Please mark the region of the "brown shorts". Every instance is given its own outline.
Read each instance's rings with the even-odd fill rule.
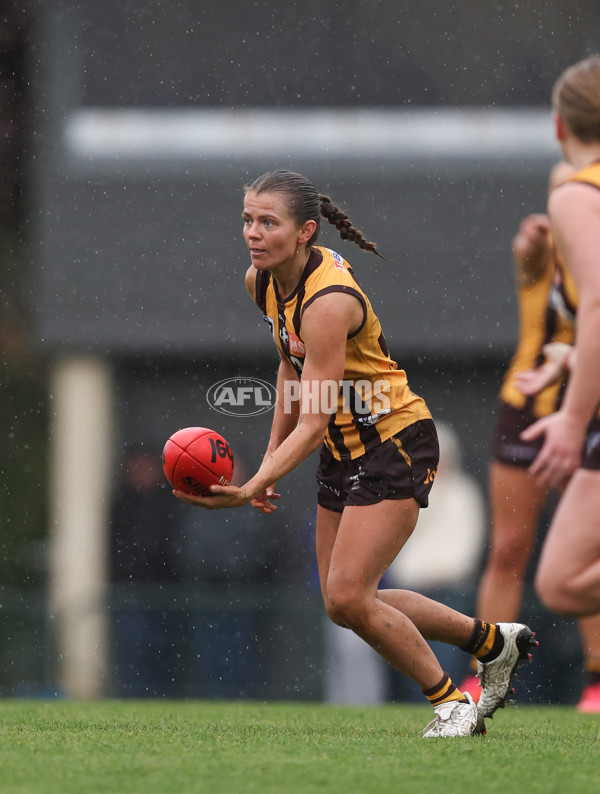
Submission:
[[[498,462],[513,466],[527,468],[532,464],[544,442],[544,435],[532,441],[524,441],[518,436],[524,429],[538,419],[528,412],[517,409],[500,401],[498,409],[494,435],[492,443],[492,458]],[[589,426],[586,435],[586,441],[582,453],[581,468],[596,470],[600,470],[600,418],[596,417]]]
[[[512,466],[527,468],[532,464],[543,444],[543,438],[539,438],[532,441],[525,441],[520,438],[520,433],[537,420],[530,412],[516,408],[504,402],[499,401],[492,443],[492,458],[498,462]]]
[[[423,507],[427,507],[429,494],[434,480],[439,458],[439,445],[433,420],[421,420],[409,426],[390,439],[378,445],[360,457],[347,461],[338,461],[324,445],[321,451],[320,461],[316,476],[318,484],[318,504],[327,509],[341,513],[346,506],[367,506],[387,499],[396,500],[413,498]]]

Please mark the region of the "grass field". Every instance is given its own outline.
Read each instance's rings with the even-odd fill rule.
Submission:
[[[571,707],[510,706],[490,720],[486,737],[423,740],[418,733],[430,719],[431,709],[425,705],[390,705],[378,707],[344,707],[291,703],[143,701],[106,701],[90,703],[0,700],[0,791],[4,794],[58,793],[171,794],[175,792],[285,794],[323,792],[334,794],[392,794],[474,792],[561,792],[590,794],[600,790],[600,716],[580,715]]]

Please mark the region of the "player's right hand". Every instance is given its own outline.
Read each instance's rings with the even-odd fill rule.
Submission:
[[[523,440],[530,441],[540,437],[545,437],[542,447],[528,470],[540,486],[555,488],[562,487],[580,463],[585,436],[585,430],[580,427],[580,423],[568,415],[562,409],[538,420],[521,432],[520,436]]]

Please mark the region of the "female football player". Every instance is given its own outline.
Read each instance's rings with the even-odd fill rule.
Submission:
[[[543,437],[545,442],[530,469],[541,485],[557,486],[571,476],[554,517],[543,547],[536,577],[537,590],[543,602],[554,611],[571,616],[593,615],[600,613],[600,427],[593,427],[600,400],[600,169],[600,58],[593,56],[569,67],[558,79],[553,92],[556,134],[565,158],[577,172],[550,195],[548,207],[552,232],[560,263],[573,277],[577,291],[576,356],[570,357],[572,369],[560,411],[539,420],[522,433],[527,440]]]
[[[433,419],[423,399],[410,390],[405,372],[391,358],[379,321],[347,262],[340,255],[317,244],[321,216],[335,226],[342,237],[375,254],[376,245],[366,240],[339,208],[303,176],[285,170],[265,174],[246,187],[242,217],[243,233],[252,263],[246,275],[247,289],[267,320],[280,356],[277,387],[279,396],[266,453],[258,472],[241,487],[213,487],[211,497],[198,498],[176,493],[185,502],[211,509],[251,504],[266,514],[276,509],[275,484],[319,447],[316,547],[321,586],[327,614],[336,623],[354,631],[394,667],[414,680],[435,709],[434,719],[423,732],[425,737],[467,735],[484,732],[484,718],[503,705],[516,667],[535,641],[529,628],[518,623],[491,624],[471,618],[412,591],[379,588],[380,579],[412,533],[421,507],[426,508],[438,461],[438,443]],[[468,694],[461,693],[442,669],[426,639],[452,643],[477,657],[483,686],[479,710]]]

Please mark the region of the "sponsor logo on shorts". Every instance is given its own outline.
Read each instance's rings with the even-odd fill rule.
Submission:
[[[432,469],[428,467],[427,468],[427,475],[424,481],[424,484],[427,485],[434,482],[436,476],[437,470],[438,469]]]
[[[365,471],[361,464],[359,464],[358,472],[356,474],[349,476],[349,482],[351,483],[350,490],[353,491],[359,491],[361,486],[361,478],[365,476]]]
[[[506,459],[511,459],[524,462],[532,463],[536,456],[537,456],[538,450],[530,445],[522,445],[505,443],[498,446],[498,450],[501,456]]]
[[[338,489],[326,483],[319,479],[317,479],[317,481],[320,487],[325,489],[329,491],[337,497],[341,497],[341,491]]]

